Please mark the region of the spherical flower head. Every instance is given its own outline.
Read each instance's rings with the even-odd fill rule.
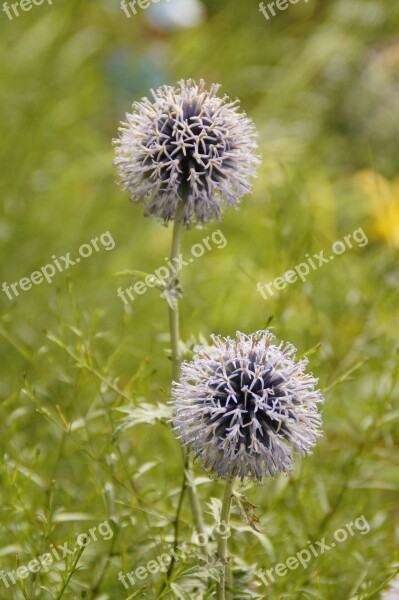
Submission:
[[[223,478],[230,476],[247,477],[259,482],[265,476],[273,476],[279,472],[292,471],[294,451],[309,455],[320,433],[321,418],[316,405],[324,400],[316,387],[318,380],[304,371],[308,360],[295,360],[296,349],[290,344],[273,344],[274,335],[268,331],[258,331],[250,336],[237,332],[235,339],[213,336],[213,345],[196,347],[193,362],[183,362],[181,380],[173,386],[174,410],[174,424],[179,437],[185,445],[189,446],[205,468]]]
[[[251,120],[239,111],[238,101],[230,102],[226,96],[218,98],[219,85],[213,84],[208,91],[203,80],[198,86],[193,80],[181,80],[177,88],[162,85],[155,93],[152,89],[153,102],[146,98],[133,104],[133,112],[126,115],[126,120],[119,129],[120,137],[114,141],[116,148],[116,158],[114,163],[117,167],[123,187],[129,190],[133,201],[142,203],[146,209],[146,215],[156,215],[166,223],[171,220],[182,219],[187,226],[208,221],[214,218],[219,219],[227,207],[238,205],[243,195],[251,191],[250,179],[255,173],[260,160],[255,154],[256,145],[256,131]]]

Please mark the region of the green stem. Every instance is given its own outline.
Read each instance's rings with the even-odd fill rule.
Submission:
[[[70,580],[75,571],[80,558],[83,553],[85,549],[85,545],[82,548],[78,550],[76,557],[73,562],[72,567],[66,579],[55,600],[60,600],[63,596],[68,586]]]
[[[217,557],[222,561],[222,572],[220,581],[217,585],[217,600],[232,600],[232,595],[229,590],[232,588],[232,575],[230,559],[227,555],[227,538],[225,536],[217,535]],[[226,483],[222,505],[220,520],[220,524],[223,524],[223,529],[224,531],[228,530],[230,515],[231,504],[234,484],[234,477],[230,477]]]
[[[180,376],[180,353],[179,344],[180,340],[179,321],[179,314],[178,299],[176,299],[176,306],[174,310],[169,305],[169,322],[170,326],[171,348],[172,372],[172,377],[174,381],[178,381]],[[183,221],[180,219],[181,211],[177,211],[176,220],[174,221],[172,241],[170,260],[173,264],[179,257],[181,249],[181,240],[183,228]],[[176,275],[176,279],[179,280],[180,271],[177,271]]]
[[[200,505],[196,491],[194,481],[191,475],[190,464],[189,458],[186,450],[182,447],[182,458],[184,466],[184,477],[182,486],[182,490],[175,521],[175,533],[178,532],[180,512],[182,500],[187,487],[195,526],[197,534],[203,534],[205,529]],[[179,344],[180,340],[178,299],[176,299],[176,305],[175,309],[169,308],[169,317],[171,344],[172,376],[174,381],[178,381],[180,377],[180,351]],[[182,216],[184,208],[182,203],[176,214],[176,218],[174,222],[172,239],[171,254],[170,258],[172,263],[179,264],[178,260],[181,250],[181,240],[183,228],[183,223]],[[175,276],[178,282],[180,273],[179,270]]]
[[[185,472],[186,486],[187,488],[196,530],[198,535],[202,534],[202,536],[205,540],[205,527],[202,514],[202,511],[196,489],[193,475],[190,464],[190,460],[187,452],[182,447],[182,456],[185,467]],[[199,550],[200,554],[206,555],[206,550],[202,545]]]

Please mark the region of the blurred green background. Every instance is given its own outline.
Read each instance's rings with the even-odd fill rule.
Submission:
[[[228,542],[234,558],[236,598],[306,599],[377,598],[399,565],[398,341],[399,235],[399,6],[391,0],[312,0],[294,5],[267,22],[255,1],[161,1],[127,18],[116,0],[52,0],[12,18],[1,10],[1,193],[0,238],[3,282],[15,282],[69,251],[74,258],[80,245],[108,230],[116,243],[112,252],[103,250],[12,300],[0,291],[1,502],[0,566],[9,572],[58,544],[73,543],[77,535],[106,520],[114,522],[114,537],[88,545],[76,566],[70,557],[9,587],[0,586],[0,599],[85,598],[89,599],[158,598],[163,579],[158,573],[126,591],[117,577],[119,571],[132,571],[158,555],[173,539],[173,522],[182,476],[180,449],[165,422],[139,423],[112,439],[124,415],[118,408],[167,402],[170,376],[167,306],[154,289],[125,306],[115,292],[133,284],[132,278],[115,274],[130,268],[152,273],[169,253],[171,230],[148,218],[117,189],[111,141],[125,112],[152,87],[190,77],[223,84],[222,91],[240,102],[258,128],[262,165],[251,196],[245,199],[239,212],[230,212],[222,223],[184,233],[184,251],[220,227],[228,242],[225,248],[208,252],[183,271],[182,336],[187,348],[214,332],[232,336],[237,329],[247,333],[269,326],[280,339],[290,341],[306,356],[326,395],[324,410],[325,434],[311,457],[298,462],[294,475],[244,490],[261,521],[258,534],[233,509],[234,537]],[[266,588],[253,571],[267,569],[315,541],[363,515],[372,527],[369,535],[358,535]],[[306,253],[318,253],[362,226],[370,242],[363,248],[355,248],[265,301],[256,290],[257,282],[267,283],[304,260]],[[179,563],[163,598],[209,598],[213,592],[207,579],[198,584],[195,557]],[[223,485],[208,480],[196,466],[195,472],[208,526],[212,528]],[[188,505],[184,504],[180,539],[189,544],[192,532]]]

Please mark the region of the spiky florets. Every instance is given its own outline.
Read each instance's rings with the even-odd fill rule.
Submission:
[[[157,215],[166,223],[171,220],[182,219],[188,225],[206,222],[214,218],[219,218],[227,207],[238,205],[243,195],[251,191],[250,181],[260,161],[255,152],[257,145],[255,141],[256,131],[251,120],[238,111],[238,101],[232,102],[226,97],[217,97],[219,85],[213,84],[208,92],[203,81],[198,85],[192,80],[181,80],[177,87],[163,86],[155,92],[151,90],[153,97],[153,102],[145,98],[133,104],[133,112],[126,115],[126,122],[120,125],[120,138],[114,141],[116,148],[115,162],[124,188],[129,190],[133,201],[140,202],[146,207],[146,215]]]
[[[321,394],[315,387],[318,381],[310,374],[305,373],[306,359],[295,361],[296,349],[290,344],[271,344],[275,336],[268,331],[259,331],[249,336],[238,332],[235,339],[212,336],[213,346],[196,348],[194,361],[183,363],[180,383],[175,383],[172,394],[174,399],[174,423],[180,438],[189,446],[205,468],[215,472],[221,477],[232,475],[259,481],[265,476],[292,470],[294,449],[301,454],[311,454],[311,450],[320,434],[321,418],[316,404],[323,401]]]

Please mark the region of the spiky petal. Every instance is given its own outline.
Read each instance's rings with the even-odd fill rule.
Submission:
[[[172,393],[174,400],[174,424],[180,439],[190,447],[205,469],[213,471],[220,477],[235,475],[241,478],[249,477],[258,482],[264,477],[292,470],[294,450],[301,454],[311,454],[311,450],[320,434],[321,418],[316,405],[323,401],[320,391],[315,389],[318,381],[310,374],[305,373],[306,359],[295,361],[296,349],[290,344],[273,344],[274,335],[268,331],[260,331],[248,336],[237,331],[236,338],[213,336],[213,345],[197,347],[193,361],[183,363],[181,381],[174,384]]]
[[[230,102],[226,96],[218,98],[219,85],[213,84],[208,91],[202,79],[198,85],[192,80],[181,80],[177,87],[163,86],[156,91],[152,91],[153,102],[146,98],[133,104],[133,112],[126,115],[126,120],[120,127],[120,138],[114,141],[116,148],[115,162],[124,188],[129,190],[133,201],[142,203],[146,208],[146,215],[156,215],[166,223],[179,217],[183,219],[187,226],[197,223],[204,223],[214,218],[220,218],[226,208],[232,206],[237,207],[243,195],[251,191],[250,181],[260,161],[255,152],[257,145],[255,141],[256,131],[251,120],[239,111],[238,101]],[[183,210],[177,211],[183,202]]]

